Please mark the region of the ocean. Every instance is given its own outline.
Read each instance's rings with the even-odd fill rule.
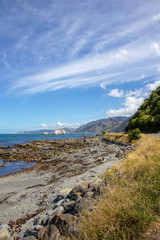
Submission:
[[[57,140],[72,139],[76,139],[83,138],[85,136],[93,136],[97,134],[95,133],[72,133],[74,134],[56,135],[52,135],[34,134],[0,134],[0,144],[1,146],[5,146],[7,147],[16,144],[22,144],[30,141],[37,140]]]
[[[3,146],[8,147],[17,144],[21,144],[26,143],[30,141],[37,140],[58,140],[71,139],[75,139],[84,138],[84,136],[93,136],[97,134],[93,133],[73,133],[75,134],[56,135],[51,135],[33,134],[0,134],[0,145]],[[37,164],[33,162],[29,162],[29,163],[21,161],[22,162],[6,162],[5,161],[6,165],[5,167],[0,167],[0,176],[4,176],[21,170],[25,168],[28,168]],[[0,166],[3,162],[3,159],[0,159]]]

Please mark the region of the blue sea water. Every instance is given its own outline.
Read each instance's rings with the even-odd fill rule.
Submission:
[[[85,136],[90,136],[97,135],[94,133],[74,133],[74,134],[56,135],[51,135],[33,134],[0,134],[0,145],[4,146],[8,146],[6,147],[16,144],[23,144],[23,143],[35,140],[54,140],[71,139],[76,139],[83,138]]]
[[[0,145],[3,146],[7,146],[5,147],[11,146],[15,144],[22,144],[30,141],[37,140],[54,140],[71,139],[75,139],[84,138],[84,136],[90,136],[97,135],[94,133],[84,133],[86,134],[80,133],[76,133],[74,134],[56,135],[50,135],[48,136],[40,134],[0,134]],[[6,166],[4,167],[0,167],[0,176],[2,176],[6,175],[10,173],[16,172],[21,170],[24,168],[28,168],[35,165],[37,163],[18,162],[6,162]],[[0,164],[3,163],[3,159],[0,159]]]
[[[37,164],[33,162],[31,162],[27,163],[22,161],[20,162],[6,162],[5,161],[6,165],[5,167],[0,167],[0,176],[4,176],[9,174],[12,173],[19,171],[25,168],[29,168]],[[4,163],[3,162],[3,160],[0,160],[0,164]]]

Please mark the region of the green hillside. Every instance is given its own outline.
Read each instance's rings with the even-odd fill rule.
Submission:
[[[152,91],[151,95],[146,99],[145,99],[143,104],[142,104],[138,110],[134,115],[129,121],[125,129],[126,131],[138,128],[142,131],[140,132],[149,133],[156,132],[160,131],[160,87],[159,87],[154,91]]]

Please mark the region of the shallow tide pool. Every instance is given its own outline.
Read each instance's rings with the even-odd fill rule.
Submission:
[[[25,168],[29,168],[37,164],[33,162],[25,162],[21,161],[21,162],[4,162],[5,163],[6,163],[6,166],[5,167],[1,167],[0,165],[0,176],[4,176],[9,174],[12,173],[19,171]],[[0,164],[4,163],[2,162],[4,161],[2,160],[0,160]]]

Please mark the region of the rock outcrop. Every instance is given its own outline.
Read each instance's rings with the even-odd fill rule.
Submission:
[[[39,162],[49,160],[47,159],[52,159],[59,156],[63,155],[66,153],[73,153],[82,149],[92,147],[98,144],[96,137],[95,136],[95,140],[91,138],[83,139],[58,140],[58,141],[49,140],[41,141],[36,141],[30,142],[26,144],[17,144],[7,148],[2,146],[0,148],[0,158],[2,159],[6,159],[4,160],[14,162],[16,161],[35,162]]]
[[[58,195],[53,201],[55,205],[53,209],[45,214],[40,215],[35,217],[34,222],[32,229],[29,229],[25,232],[23,240],[31,240],[37,239],[41,240],[54,239],[62,239],[67,236],[75,235],[79,234],[79,227],[78,225],[80,217],[80,213],[85,209],[86,210],[93,211],[96,207],[98,199],[103,192],[107,190],[107,179],[102,180],[98,180],[94,182],[87,183],[87,182],[80,185],[75,186],[68,194],[64,193],[67,192],[64,188],[63,194]]]

